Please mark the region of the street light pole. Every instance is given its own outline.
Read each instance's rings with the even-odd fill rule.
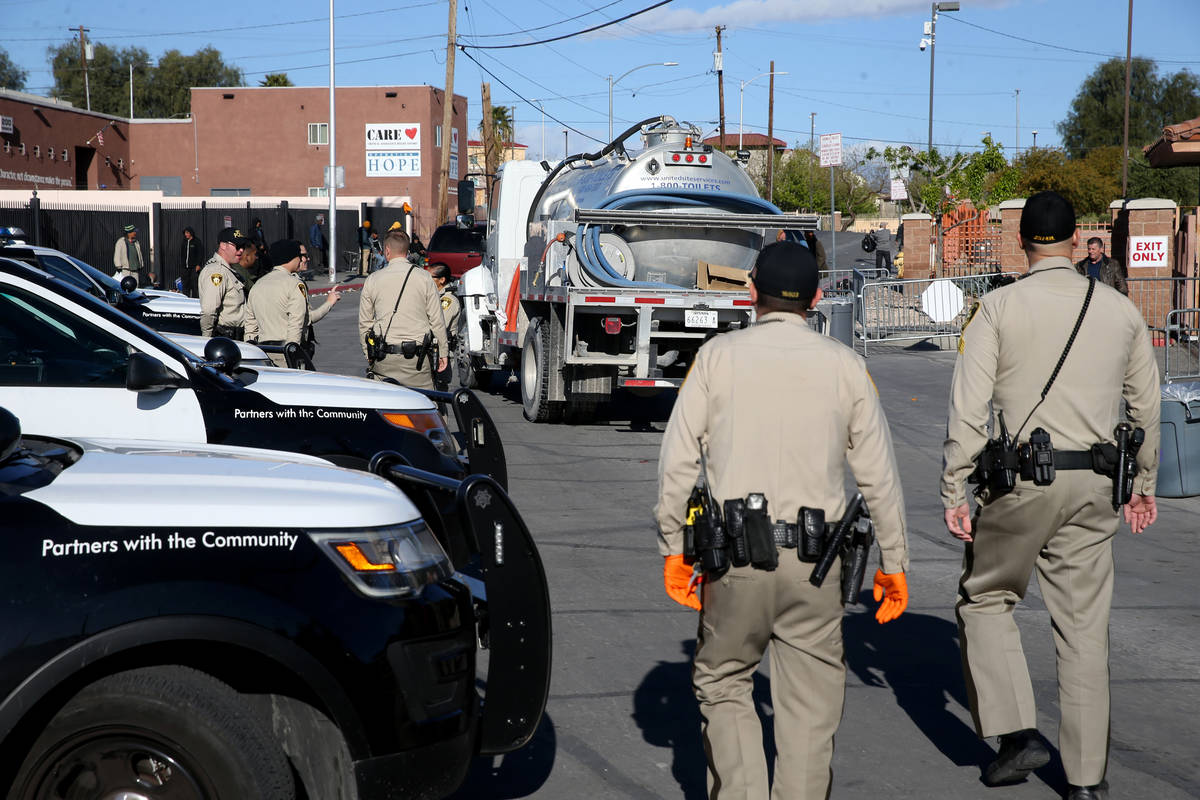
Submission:
[[[810,112],[810,161],[809,190],[810,200],[809,209],[810,213],[815,207],[814,193],[814,183],[813,168],[816,162],[815,137],[815,120],[816,112]]]
[[[1031,131],[1033,138],[1033,146],[1032,144],[1033,149],[1036,149],[1036,138],[1039,132],[1036,128]]]
[[[608,86],[608,139],[610,143],[613,138],[613,88],[615,84],[633,72],[637,70],[649,67],[660,66],[670,67],[677,66],[678,62],[653,62],[637,66],[627,71],[615,79],[611,75],[607,76]]]
[[[947,12],[960,10],[960,2],[932,2],[931,20],[928,32],[928,39],[923,39],[922,44],[928,43],[930,51],[930,77],[929,100],[928,137],[927,150],[932,152],[933,124],[934,80],[936,29],[937,15],[939,11]]]
[[[788,75],[789,73],[785,71],[770,71],[759,74],[747,81],[740,81],[739,100],[739,129],[738,150],[741,151],[743,143],[743,120],[744,88],[758,79],[770,75]],[[768,142],[768,151],[770,146]]]

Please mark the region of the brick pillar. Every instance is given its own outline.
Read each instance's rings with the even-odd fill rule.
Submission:
[[[1129,283],[1130,297],[1140,309],[1150,329],[1161,329],[1166,325],[1166,314],[1176,306],[1174,287],[1169,279],[1174,273],[1174,235],[1176,230],[1178,209],[1175,201],[1153,198],[1126,201],[1118,216],[1127,218],[1127,234],[1120,253],[1115,252],[1119,240],[1114,231],[1114,255],[1125,264],[1128,277],[1134,280]],[[1140,277],[1158,280],[1139,281]]]
[[[1025,202],[1025,198],[1004,201],[1000,204],[1001,226],[1001,240],[1000,263],[1001,271],[1025,273],[1028,269],[1027,259],[1018,241],[1019,225]]]
[[[900,221],[904,226],[904,278],[909,279],[922,279],[933,276],[932,258],[934,237],[933,219],[931,215],[922,213],[903,214]]]

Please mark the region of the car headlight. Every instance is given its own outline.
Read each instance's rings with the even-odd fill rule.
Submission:
[[[372,529],[332,531],[310,531],[309,536],[346,576],[357,590],[368,597],[399,597],[417,594],[426,586],[452,576],[454,569],[449,558],[422,519],[406,524]]]
[[[440,413],[434,410],[431,411],[380,412],[384,419],[394,426],[410,430],[425,436],[435,445],[440,452],[450,456],[457,455],[458,450],[456,441],[448,430]]]

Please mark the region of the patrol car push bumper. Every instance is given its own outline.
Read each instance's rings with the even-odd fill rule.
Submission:
[[[483,756],[510,752],[524,746],[536,731],[544,712],[550,683],[552,636],[548,587],[539,552],[519,512],[499,482],[487,475],[473,474],[460,481],[407,466],[398,454],[383,451],[372,459],[369,469],[393,482],[411,498],[427,520],[442,520],[434,529],[461,572],[478,574],[484,586],[480,592],[477,581],[463,581],[472,588],[480,642],[490,650],[476,749]]]

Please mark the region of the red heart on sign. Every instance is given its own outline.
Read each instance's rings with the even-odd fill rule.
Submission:
[[[408,138],[413,139],[417,135],[418,129],[416,128],[409,128],[404,131],[408,137]]]

